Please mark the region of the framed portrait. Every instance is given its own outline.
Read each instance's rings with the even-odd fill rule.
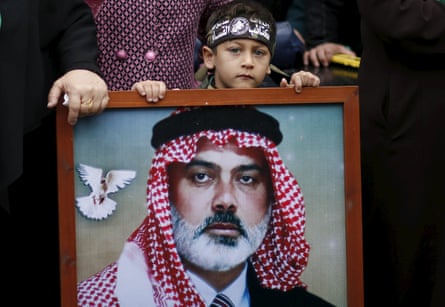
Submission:
[[[308,265],[301,277],[309,291],[338,306],[360,307],[364,305],[363,279],[360,158],[358,86],[323,86],[318,88],[304,88],[302,93],[296,94],[292,88],[273,88],[200,90],[169,90],[161,102],[154,104],[148,103],[134,91],[110,92],[110,106],[100,115],[81,118],[74,127],[67,123],[67,108],[62,106],[57,109],[58,173],[59,195],[59,215],[62,307],[77,306],[77,283],[100,271],[109,264],[117,260],[127,238],[140,224],[147,214],[146,199],[148,172],[151,166],[154,150],[150,144],[153,125],[170,114],[178,107],[251,105],[277,119],[284,138],[278,146],[278,150],[286,166],[298,181],[304,198],[306,213],[305,237],[310,245]],[[120,186],[104,196],[108,207],[98,212],[90,209],[84,200],[92,197],[91,179],[86,179],[88,172],[95,172],[95,177],[110,174],[122,176]]]

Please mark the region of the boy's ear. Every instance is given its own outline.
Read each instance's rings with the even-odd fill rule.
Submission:
[[[203,46],[202,48],[202,52],[203,62],[207,69],[211,70],[214,69],[214,58],[215,56],[212,49],[207,46]]]

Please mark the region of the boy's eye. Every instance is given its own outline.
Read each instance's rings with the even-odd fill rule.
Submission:
[[[239,48],[232,47],[228,49],[230,50],[229,51],[232,53],[240,53],[241,49]]]
[[[255,51],[255,55],[259,56],[263,56],[267,54],[266,53],[264,50],[258,49]]]

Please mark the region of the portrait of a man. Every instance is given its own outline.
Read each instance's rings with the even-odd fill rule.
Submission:
[[[306,208],[300,184],[285,164],[277,148],[284,138],[279,121],[269,114],[249,106],[226,107],[199,107],[179,108],[153,125],[151,144],[154,150],[146,185],[146,216],[130,234],[117,258],[102,269],[78,282],[78,306],[210,306],[217,295],[232,306],[333,306],[328,300],[308,290],[301,276],[307,265],[311,247],[305,238],[306,222]]]

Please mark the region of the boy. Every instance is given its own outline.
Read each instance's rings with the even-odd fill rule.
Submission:
[[[202,48],[203,64],[209,72],[201,84],[201,88],[250,88],[259,87],[267,75],[271,73],[271,68],[270,64],[274,51],[276,35],[276,28],[275,21],[271,13],[263,6],[257,2],[246,0],[236,0],[216,10],[210,17],[206,27],[207,35],[205,44]],[[166,88],[165,83],[161,81],[146,80],[135,84],[132,89],[137,90],[139,94],[146,97],[148,101],[156,102],[165,96]],[[303,86],[317,87],[320,83],[320,79],[312,73],[304,71],[300,71],[291,75],[289,83],[284,77],[280,83],[280,87],[293,87],[297,93],[301,92]]]
[[[276,39],[276,28],[275,21],[271,13],[258,2],[250,1],[234,1],[214,12],[210,17],[206,28],[207,32],[206,43],[202,48],[204,65],[211,72],[207,79],[208,82],[204,81],[201,86],[209,88],[251,88],[260,86],[267,74],[271,73],[270,63],[273,56]],[[318,86],[320,81],[318,77],[310,72],[301,71],[292,75],[289,83],[283,78],[280,83],[280,87],[294,87],[297,92],[301,92],[302,86]]]

